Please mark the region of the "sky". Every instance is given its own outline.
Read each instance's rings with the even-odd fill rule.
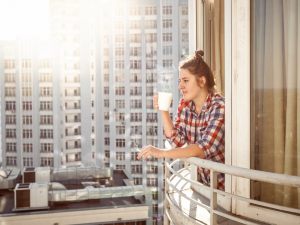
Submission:
[[[13,40],[17,38],[23,38],[40,37],[42,38],[47,36],[49,28],[48,21],[48,0],[0,0],[0,40]]]

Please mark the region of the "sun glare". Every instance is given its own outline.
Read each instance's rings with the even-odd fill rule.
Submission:
[[[21,39],[26,38],[44,38],[48,36],[49,29],[48,14],[48,0],[0,0],[0,40],[10,40],[19,38]]]

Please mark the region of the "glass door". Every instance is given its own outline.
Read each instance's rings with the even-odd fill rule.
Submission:
[[[263,1],[232,1],[225,4],[231,4],[232,16],[232,91],[231,112],[232,120],[232,164],[237,166],[277,173],[299,176],[300,128],[299,119],[300,111],[299,90],[300,86],[299,57],[299,38],[298,31],[300,26],[299,15],[300,6],[298,1]],[[269,184],[261,182],[250,182],[249,180],[233,178],[232,185],[233,192],[245,197],[299,209],[299,189]],[[297,224],[299,220],[299,215],[291,214],[260,207],[256,205],[237,201],[232,204],[234,213],[270,223],[279,224]]]

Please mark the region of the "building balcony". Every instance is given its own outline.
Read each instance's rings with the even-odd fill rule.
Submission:
[[[292,187],[300,188],[300,181],[299,177],[295,176],[267,172],[237,167],[222,164],[197,158],[190,158],[184,161],[180,160],[176,160],[171,163],[166,163],[165,169],[166,173],[165,200],[165,218],[166,224],[218,224],[222,225],[226,224],[230,225],[243,224],[299,224],[300,218],[300,209],[292,208],[251,199],[246,196],[242,196],[232,191],[221,191],[216,188],[217,184],[216,179],[217,174],[221,172],[226,174],[226,179],[237,178],[245,179],[284,185]],[[199,166],[210,169],[210,180],[212,181],[210,187],[202,184],[196,181],[196,171]],[[252,207],[261,208],[255,214],[247,213],[247,205]],[[281,220],[272,221],[270,218],[278,213],[284,215]],[[244,207],[244,215],[233,212],[237,209],[233,206]],[[238,201],[243,204],[237,204]],[[185,166],[182,168],[183,162]]]

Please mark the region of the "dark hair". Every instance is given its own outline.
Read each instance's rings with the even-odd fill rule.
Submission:
[[[204,52],[202,50],[199,50],[195,51],[195,54],[182,61],[179,66],[180,69],[186,69],[191,73],[197,77],[199,78],[203,76],[206,78],[206,84],[208,88],[209,91],[212,92],[215,90],[215,82],[213,74],[210,68],[207,64],[203,59]]]

